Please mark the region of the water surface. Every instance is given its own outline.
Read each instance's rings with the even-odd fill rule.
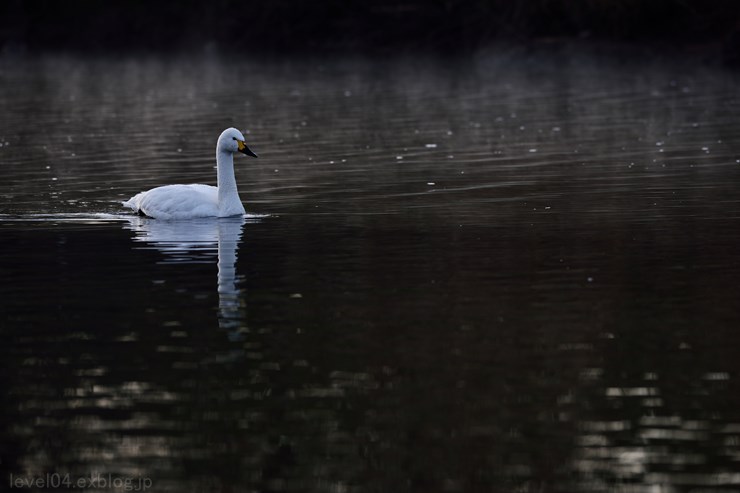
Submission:
[[[28,478],[50,473],[153,479],[156,491],[740,491],[740,311],[740,187],[740,97],[737,74],[681,62],[609,61],[584,55],[492,55],[470,61],[426,60],[248,63],[225,59],[7,59],[0,61],[0,300],[0,376],[5,394],[0,409],[0,465],[5,473]],[[237,157],[236,174],[248,218],[171,223],[129,215],[118,204],[140,190],[167,183],[215,183],[214,146],[221,129],[239,126],[260,159]]]

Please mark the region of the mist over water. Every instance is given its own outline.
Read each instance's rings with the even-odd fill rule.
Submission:
[[[737,73],[688,63],[635,60],[616,62],[581,53],[491,53],[469,60],[353,59],[272,64],[222,58],[17,58],[0,60],[0,378],[5,396],[0,407],[0,469],[27,478],[55,472],[81,477],[99,471],[123,477],[151,477],[155,491],[730,491],[740,488],[740,313],[736,305],[740,294],[740,98]],[[215,140],[229,125],[239,127],[260,159],[235,158],[236,177],[248,218],[174,223],[131,216],[118,204],[141,190],[168,183],[215,183]]]

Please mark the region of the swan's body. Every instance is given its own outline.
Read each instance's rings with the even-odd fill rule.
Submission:
[[[123,203],[123,205],[152,218],[170,220],[209,217],[224,217],[244,215],[245,211],[238,194],[233,165],[233,154],[238,152],[257,157],[245,144],[243,135],[236,129],[230,128],[223,131],[218,140],[216,154],[218,187],[203,184],[175,185],[166,185],[139,193]]]
[[[228,194],[227,200],[228,204],[219,204],[219,187],[202,184],[177,184],[163,186],[139,193],[127,201],[123,205],[152,218],[169,220],[178,219],[188,219],[208,217],[226,217],[245,214],[245,210],[235,189],[232,194]]]

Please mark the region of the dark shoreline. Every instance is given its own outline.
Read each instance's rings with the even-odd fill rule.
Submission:
[[[61,3],[47,0],[9,0],[0,4],[0,54],[51,52],[132,54],[151,53],[214,52],[256,56],[277,56],[293,54],[340,54],[355,53],[380,56],[399,53],[431,53],[454,56],[475,53],[490,46],[512,44],[534,47],[549,44],[612,44],[637,47],[654,53],[696,54],[700,57],[735,64],[740,63],[740,8],[735,1],[661,0],[650,1],[622,0],[609,2],[550,0],[531,0],[526,2],[457,0],[424,2],[380,0],[373,2],[355,0],[314,2],[287,0],[260,2],[220,0],[175,2],[171,1],[152,2],[113,0],[106,2],[75,0]]]

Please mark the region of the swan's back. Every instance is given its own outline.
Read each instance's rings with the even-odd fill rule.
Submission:
[[[193,218],[219,216],[218,191],[217,187],[201,184],[192,184],[184,185],[179,184],[162,186],[137,194],[127,201],[123,205],[152,218],[163,219],[189,219]]]

